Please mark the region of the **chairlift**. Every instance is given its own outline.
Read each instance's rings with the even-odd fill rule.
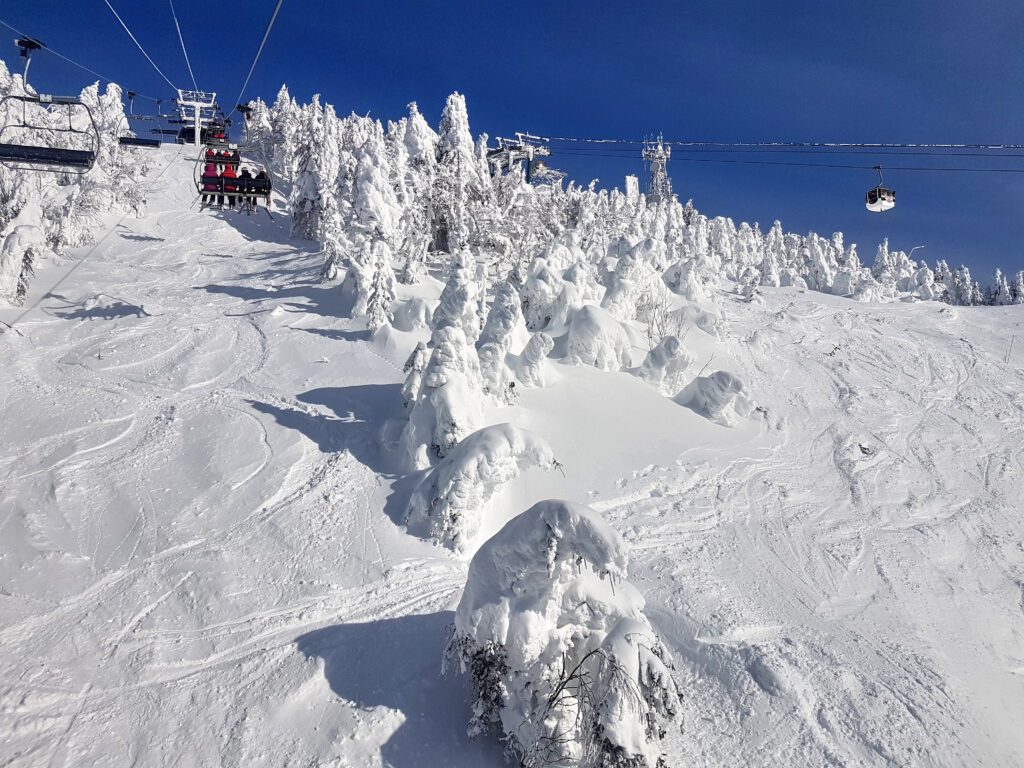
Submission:
[[[884,186],[881,167],[876,165],[874,168],[878,173],[879,177],[879,185],[874,188],[869,190],[866,194],[866,207],[869,211],[878,213],[890,210],[895,207],[895,191]]]
[[[0,130],[0,163],[11,169],[29,171],[83,174],[94,168],[99,147],[99,132],[89,107],[76,97],[41,94],[35,95],[17,95],[11,94],[0,99],[0,113],[5,114],[5,123]],[[31,104],[49,108],[51,112],[57,107],[66,107],[68,116],[67,126],[35,125],[29,120],[28,107]],[[88,142],[90,149],[69,149],[52,145],[53,134],[64,134],[70,138],[81,137]],[[89,122],[89,128],[75,128],[73,118],[75,108],[83,110]],[[17,120],[17,109],[8,108],[8,102],[21,102],[21,119]],[[5,141],[5,136],[12,138],[16,141]]]
[[[202,174],[204,167],[211,162],[206,157],[206,149],[202,149],[194,167],[194,181],[198,194],[222,197],[226,199],[241,199],[243,203],[253,198],[261,198],[269,209],[272,184],[268,169],[261,164],[246,160],[231,161],[230,164],[240,172],[243,165],[256,170],[251,179],[244,179],[240,177],[225,179],[222,175],[205,177]],[[255,173],[262,171],[267,175],[264,179],[255,179]],[[217,160],[221,168],[225,164],[224,160]]]

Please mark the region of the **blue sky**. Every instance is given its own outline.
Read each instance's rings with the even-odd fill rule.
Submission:
[[[447,93],[457,89],[467,95],[473,132],[507,136],[518,129],[553,135],[638,138],[661,130],[669,138],[710,141],[1024,142],[1024,3],[1008,0],[972,4],[947,2],[632,3],[614,2],[338,2],[287,0],[246,95],[272,98],[283,81],[301,101],[318,92],[339,110],[397,119],[412,99],[435,124]],[[885,235],[894,247],[928,246],[916,256],[965,263],[984,280],[996,265],[1012,272],[1024,268],[1024,251],[1018,233],[1024,205],[1024,174],[899,173],[899,164],[1024,168],[1023,157],[946,159],[867,155],[837,158],[780,156],[767,159],[887,166],[886,182],[898,191],[898,208],[878,216],[864,211],[863,192],[875,182],[872,171],[688,162],[677,152],[669,168],[677,193],[706,213],[768,224],[778,217],[787,230],[825,234],[841,229],[868,260]],[[148,64],[100,0],[22,0],[0,8],[1,18],[62,52],[140,92],[161,96],[170,89]],[[237,94],[275,0],[230,4],[175,0],[199,86],[219,91],[226,106]],[[168,5],[160,0],[110,0],[170,79],[183,87],[189,80]],[[625,173],[643,173],[640,157],[598,150],[557,154],[551,161],[579,180],[619,186]],[[39,56],[31,67],[35,86],[56,92],[77,89],[90,77],[52,57]],[[744,154],[703,154],[702,159],[766,159]],[[17,52],[8,45],[0,53],[11,64]]]

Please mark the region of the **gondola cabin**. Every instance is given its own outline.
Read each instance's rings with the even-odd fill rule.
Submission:
[[[884,180],[881,166],[875,166],[874,169],[878,174],[878,185],[866,193],[865,203],[868,211],[879,213],[893,209],[895,206],[895,191],[884,186]]]
[[[873,212],[884,212],[895,208],[895,191],[880,186],[867,191],[865,201],[867,210]]]

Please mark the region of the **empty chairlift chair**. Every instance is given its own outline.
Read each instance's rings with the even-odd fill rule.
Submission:
[[[16,170],[84,174],[95,165],[99,144],[99,133],[90,109],[79,98],[41,94],[9,95],[0,99],[0,114],[7,116],[0,132],[0,163]],[[52,115],[60,108],[67,108],[67,125],[61,121],[46,126],[30,119],[30,105],[48,109]],[[57,145],[57,137],[66,137],[68,144],[79,144],[82,148],[70,148]],[[87,125],[76,128],[74,118],[76,112],[87,120]]]

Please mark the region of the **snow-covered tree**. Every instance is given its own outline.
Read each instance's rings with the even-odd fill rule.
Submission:
[[[506,361],[513,342],[514,333],[523,323],[519,294],[515,287],[506,280],[497,285],[487,318],[479,338],[476,342],[485,390],[489,394],[502,402],[511,402],[514,394],[514,376]]]
[[[412,404],[409,421],[403,432],[402,441],[408,462],[416,469],[426,468],[437,458],[443,458],[467,435],[476,429],[481,422],[484,401],[482,380],[477,356],[460,327],[445,324],[434,332],[431,342],[433,347],[430,358],[424,370],[416,400]]]
[[[488,503],[495,493],[529,467],[552,469],[555,465],[555,458],[548,443],[536,434],[507,424],[499,424],[481,429],[465,438],[443,459],[422,478],[410,498],[405,520],[410,533],[431,539],[460,553],[466,553],[473,546]]]
[[[5,304],[21,305],[24,300],[37,260],[45,255],[52,255],[46,243],[45,235],[40,228],[32,225],[19,225],[0,243],[0,305]]]
[[[301,109],[300,118],[303,141],[298,145],[295,156],[295,179],[289,199],[292,235],[306,239],[315,239],[324,234],[326,240],[333,232],[334,223],[325,221],[327,217],[336,215],[337,204],[334,200],[340,161],[334,126],[336,119],[332,108],[325,109],[320,106],[319,95],[313,95],[312,102]]]
[[[644,599],[627,581],[627,550],[622,538],[589,507],[564,501],[542,501],[512,520],[479,548],[471,562],[445,661],[470,676],[476,693],[470,735],[496,733],[504,740],[506,756],[515,766],[571,765],[586,768],[653,768],[664,764],[658,744],[678,717],[679,699],[670,656],[643,614]]]
[[[528,388],[540,388],[546,386],[548,377],[547,373],[548,369],[547,355],[553,350],[554,343],[551,337],[543,332],[538,332],[532,335],[519,358],[516,371],[519,381]]]
[[[390,260],[391,252],[385,241],[381,238],[376,238],[371,247],[372,268],[366,312],[367,326],[371,331],[375,331],[386,324],[390,324],[394,319],[392,308],[395,298],[395,276]]]

